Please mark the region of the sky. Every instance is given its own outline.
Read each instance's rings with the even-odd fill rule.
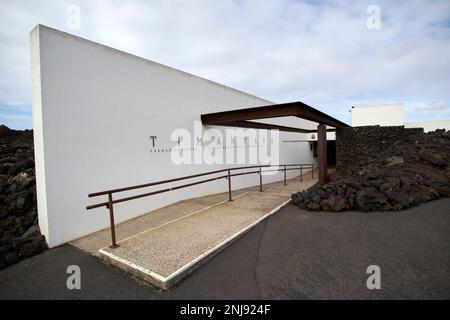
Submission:
[[[450,0],[337,1],[255,0],[153,1],[49,0],[0,0],[0,122],[14,129],[32,128],[29,32],[39,23],[164,64],[235,88],[278,103],[300,100],[350,124],[350,107],[375,105],[387,103],[404,103],[406,122],[450,119]]]

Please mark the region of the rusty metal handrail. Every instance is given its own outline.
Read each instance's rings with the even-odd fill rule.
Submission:
[[[314,164],[284,164],[282,165],[261,165],[238,167],[218,170],[181,177],[126,187],[113,189],[93,193],[89,193],[88,197],[96,197],[104,195],[108,195],[108,201],[103,202],[87,206],[86,209],[89,210],[101,207],[105,207],[109,210],[111,234],[112,243],[111,248],[117,248],[118,246],[116,240],[113,204],[119,203],[137,199],[171,191],[222,179],[228,179],[228,187],[229,201],[232,201],[231,190],[231,178],[238,176],[250,174],[259,174],[260,190],[261,192],[263,187],[262,176],[264,172],[282,171],[284,174],[284,185],[287,184],[286,172],[292,170],[300,170],[300,181],[303,181],[303,169],[311,168],[312,178],[314,178]],[[133,190],[184,180],[215,174],[227,172],[227,174],[211,178],[159,190],[126,197],[113,200],[112,194]],[[258,167],[258,170],[248,171],[250,172],[231,173],[232,171],[250,169],[254,169]],[[270,168],[273,167],[277,167],[277,169],[267,170],[261,170],[264,168]]]

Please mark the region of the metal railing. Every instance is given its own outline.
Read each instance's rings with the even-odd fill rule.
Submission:
[[[102,207],[109,209],[111,235],[112,243],[111,248],[117,248],[115,231],[114,212],[114,204],[133,200],[158,194],[176,190],[196,185],[218,180],[224,179],[228,180],[228,200],[232,202],[231,187],[231,178],[238,176],[250,174],[259,174],[259,191],[262,191],[263,183],[262,179],[263,173],[267,172],[282,171],[284,174],[284,185],[287,184],[286,172],[292,170],[300,170],[300,181],[303,181],[303,169],[311,169],[312,178],[314,178],[314,164],[287,164],[285,165],[266,165],[239,167],[218,170],[165,180],[149,183],[114,189],[91,193],[87,197],[107,196],[107,201],[87,206],[86,210]],[[113,194],[123,192],[164,184],[216,174],[221,174],[221,175],[206,179],[172,187],[121,198],[117,199],[113,199]],[[253,169],[250,171],[233,173],[231,172],[242,170],[248,170]],[[263,170],[263,168],[271,168],[276,166],[276,169]]]

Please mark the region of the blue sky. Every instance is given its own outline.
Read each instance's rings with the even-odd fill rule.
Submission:
[[[353,105],[371,105],[404,102],[407,121],[450,119],[450,1],[399,1],[296,1],[292,0],[266,1],[233,1],[227,0],[205,1],[104,1],[98,0],[16,1],[1,0],[0,5],[0,122],[17,129],[32,128],[29,44],[29,32],[39,23],[58,29],[198,75],[277,102],[301,100],[346,122],[350,121],[349,108]],[[381,22],[379,30],[366,27],[371,14],[366,11],[370,5],[376,5],[380,10]],[[80,8],[80,28],[74,29],[70,23],[70,5]]]

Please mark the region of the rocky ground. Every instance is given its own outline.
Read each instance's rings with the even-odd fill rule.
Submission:
[[[37,222],[37,209],[35,175],[33,136],[32,130],[19,131],[11,130],[4,125],[0,125],[0,269],[15,263],[22,259],[38,254],[47,248],[45,240],[41,234]]]
[[[306,191],[292,194],[293,203],[303,209],[311,210],[340,211],[349,210],[366,211],[379,211],[402,210],[441,197],[450,197],[450,131],[438,130],[428,133],[419,133],[400,141],[384,146],[383,151],[373,155],[370,160],[364,163],[357,163],[339,169],[331,174],[329,183],[323,185],[317,184]]]

